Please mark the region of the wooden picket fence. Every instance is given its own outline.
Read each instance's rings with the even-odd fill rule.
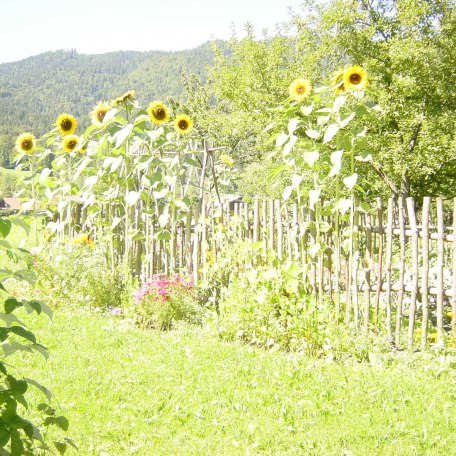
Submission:
[[[429,341],[438,341],[456,334],[456,198],[451,207],[440,198],[425,197],[418,205],[412,198],[389,199],[386,204],[379,198],[370,210],[356,201],[343,217],[337,212],[321,215],[309,206],[275,200],[256,200],[250,203],[236,202],[221,205],[198,202],[191,207],[184,220],[166,228],[171,235],[159,240],[156,235],[159,229],[157,215],[145,214],[137,207],[135,225],[144,235],[144,239],[132,243],[133,272],[150,277],[154,274],[180,272],[193,275],[195,281],[205,281],[208,262],[215,262],[229,244],[242,240],[261,243],[265,249],[275,250],[278,259],[295,262],[303,266],[303,282],[321,305],[327,299],[333,302],[336,319],[343,319],[364,331],[385,332],[389,340],[397,346],[407,344],[410,348],[419,343],[424,348]]]

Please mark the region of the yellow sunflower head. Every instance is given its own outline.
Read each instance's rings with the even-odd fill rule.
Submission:
[[[334,89],[337,95],[345,90],[344,79],[344,72],[343,70],[339,70],[334,73],[334,74],[331,80],[331,85]]]
[[[101,126],[105,117],[106,113],[112,109],[110,105],[108,103],[104,102],[99,102],[95,107],[93,111],[90,114],[91,120],[92,118],[92,123],[98,126]]]
[[[160,101],[153,101],[150,105],[147,111],[149,115],[150,119],[154,124],[159,125],[165,123],[169,120],[169,110],[166,105],[165,105]]]
[[[56,121],[55,126],[57,126],[60,133],[64,136],[73,134],[76,129],[77,125],[77,122],[74,116],[73,116],[69,114],[63,113],[58,116],[58,117]]]
[[[298,102],[302,101],[310,95],[312,88],[310,81],[306,79],[296,79],[290,84],[289,89],[289,94],[291,99]]]
[[[70,153],[78,146],[79,142],[79,137],[75,135],[69,135],[65,136],[62,142],[62,147],[66,152]]]
[[[343,79],[344,86],[346,90],[362,90],[366,87],[367,83],[367,73],[362,67],[358,66],[348,67],[344,72]]]
[[[19,136],[16,141],[16,148],[18,152],[24,152],[29,155],[32,154],[33,151],[36,146],[35,138],[32,134],[28,133],[24,133]]]
[[[125,93],[111,102],[112,107],[113,106],[117,106],[123,103],[127,103],[128,102],[132,103],[136,98],[136,91],[132,90]]]
[[[188,116],[184,115],[178,115],[175,120],[174,124],[175,128],[179,133],[184,134],[189,134],[191,131],[193,126],[193,122]]]
[[[234,161],[229,155],[223,154],[221,156],[220,154],[220,159],[225,165],[232,166],[234,163]]]

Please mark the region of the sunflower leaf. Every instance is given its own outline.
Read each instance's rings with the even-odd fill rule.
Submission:
[[[332,140],[339,130],[339,126],[336,124],[330,124],[327,128],[324,134],[323,143],[327,143]]]
[[[318,139],[320,136],[320,132],[312,129],[307,129],[305,133],[311,138],[314,139]]]
[[[115,148],[119,148],[125,141],[132,131],[134,126],[133,124],[127,124],[126,126],[119,131],[116,135],[116,139]]]

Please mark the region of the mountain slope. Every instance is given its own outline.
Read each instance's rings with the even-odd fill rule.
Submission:
[[[115,98],[127,90],[136,89],[140,102],[144,105],[155,99],[179,98],[183,96],[181,72],[197,74],[204,79],[207,65],[212,62],[213,54],[210,43],[205,43],[197,48],[189,50],[176,52],[150,51],[151,52],[121,51],[97,55],[78,54],[75,50],[49,52],[12,63],[0,64],[0,166],[8,166],[8,158],[14,138],[22,131],[31,131],[38,135],[42,134],[51,127],[60,112],[69,112],[76,116],[84,126],[88,124],[88,114],[97,101]]]

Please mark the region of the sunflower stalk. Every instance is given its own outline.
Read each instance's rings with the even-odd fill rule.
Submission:
[[[35,245],[39,245],[38,226],[37,216],[36,199],[36,195],[35,178],[36,170],[34,165],[34,161],[32,156],[28,156],[29,165],[31,174],[31,186],[33,206],[32,207],[32,215],[34,223],[34,227]]]

